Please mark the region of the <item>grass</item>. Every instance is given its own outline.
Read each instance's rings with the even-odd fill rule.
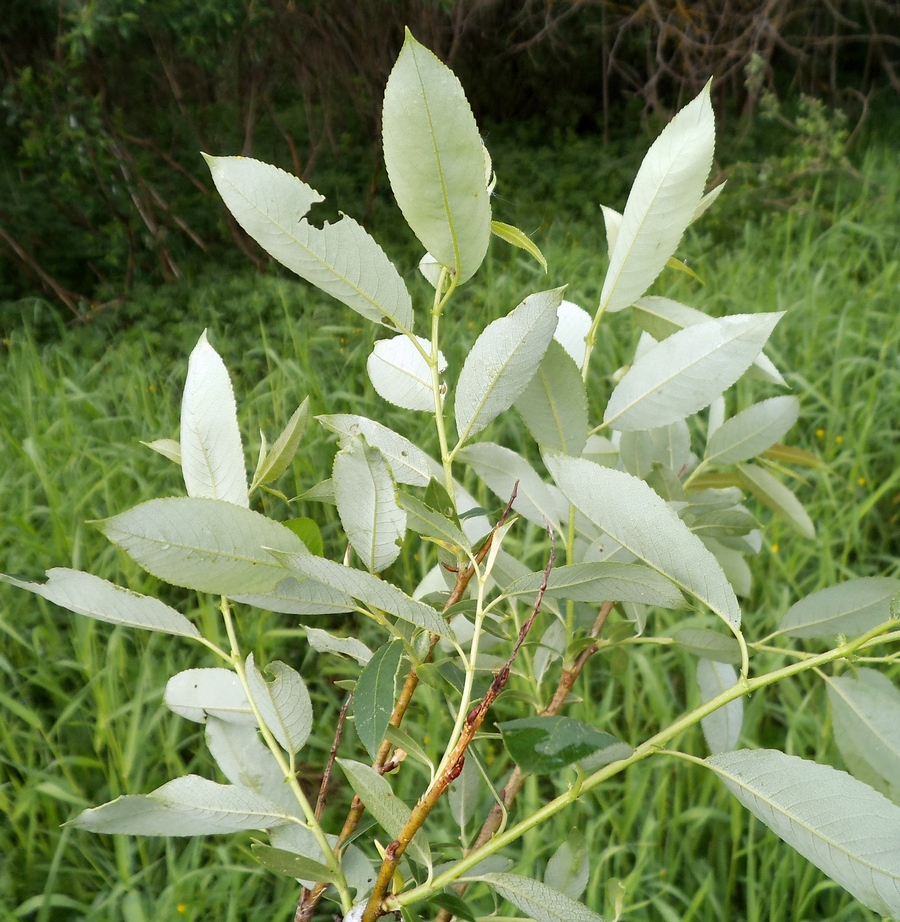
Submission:
[[[48,335],[40,305],[3,342],[0,417],[1,569],[37,580],[49,566],[81,567],[140,591],[157,594],[196,620],[214,638],[220,630],[212,600],[155,583],[86,524],[153,497],[182,491],[177,469],[137,442],[175,435],[187,354],[204,326],[233,373],[249,455],[255,457],[258,426],[272,439],[307,393],[315,413],[358,411],[402,428],[409,423],[377,402],[362,370],[375,333],[338,304],[289,279],[236,274],[198,276],[188,285],[138,295],[122,317]],[[70,616],[5,584],[0,587],[0,811],[0,920],[274,920],[291,918],[296,886],[262,871],[249,856],[250,837],[168,840],[95,836],[60,826],[80,810],[124,793],[146,792],[187,771],[217,777],[198,730],[160,707],[165,681],[175,671],[210,662],[199,650],[165,635],[145,635]],[[859,167],[864,179],[814,182],[789,210],[729,215],[729,224],[701,224],[681,248],[706,285],[669,273],[655,289],[716,314],[787,309],[768,350],[803,403],[801,420],[790,440],[820,455],[826,464],[795,485],[819,530],[815,543],[798,537],[764,511],[765,544],[754,564],[754,591],[743,607],[750,632],[759,637],[801,595],[853,576],[896,573],[900,554],[900,472],[896,465],[900,324],[895,302],[900,273],[897,221],[899,173],[891,151],[873,148]],[[623,882],[628,920],[875,919],[753,819],[707,773],[667,757],[636,767],[523,841],[517,858],[524,873],[537,872],[574,825],[590,842],[589,906],[612,917],[615,880]],[[493,152],[504,196],[527,204],[497,217],[534,229],[552,268],[547,279],[521,254],[494,243],[480,280],[464,290],[448,323],[448,360],[456,368],[485,320],[507,312],[527,291],[571,281],[567,296],[589,308],[596,300],[604,269],[602,222],[582,203],[554,219],[527,201],[534,190],[572,202],[591,157],[583,144],[568,165],[564,152],[511,156],[505,185],[503,140]],[[638,742],[696,700],[689,656],[636,646],[624,664],[596,658],[570,714]],[[839,765],[821,683],[797,680],[746,701],[745,740]],[[320,669],[291,618],[264,614],[241,625],[246,644],[264,659],[284,657],[306,674]],[[606,372],[592,383],[595,414],[609,393],[608,373],[627,361],[636,336],[626,312],[609,319],[595,359]],[[329,474],[332,447],[326,434],[311,427],[297,461],[279,486],[293,496]],[[324,759],[341,696],[335,669],[312,689],[320,728],[310,743],[310,776]],[[517,809],[522,816],[565,787],[565,777],[528,780]],[[431,726],[444,707],[438,694],[425,688],[411,716]],[[405,270],[415,265],[409,234],[394,227],[387,248]],[[319,518],[330,550],[338,550],[336,519],[329,506],[290,509]],[[730,399],[732,411],[774,391],[742,385]],[[497,423],[487,435],[501,442],[519,437],[513,420]],[[442,807],[432,841],[454,839],[450,815]],[[590,192],[621,208],[619,182]],[[266,512],[277,517],[289,514],[281,500],[265,498]],[[702,754],[699,731],[678,744]],[[422,563],[409,559],[405,576],[413,582]],[[422,777],[404,768],[409,795]],[[390,220],[377,212],[376,225],[390,229]]]

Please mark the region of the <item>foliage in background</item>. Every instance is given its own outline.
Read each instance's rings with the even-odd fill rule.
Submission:
[[[382,184],[373,143],[378,134],[377,105],[406,22],[474,87],[473,107],[482,124],[494,125],[538,117],[542,127],[615,136],[627,105],[664,117],[715,76],[720,112],[749,113],[764,89],[828,96],[831,105],[859,108],[857,98],[880,87],[897,92],[897,9],[886,0],[855,0],[836,9],[814,2],[699,4],[566,0],[552,5],[534,0],[455,0],[434,2],[238,0],[211,3],[63,0],[12,0],[0,25],[5,131],[0,145],[0,256],[0,297],[7,300],[40,290],[71,316],[90,317],[105,306],[115,306],[134,283],[191,278],[207,257],[225,264],[236,244],[260,267],[268,262],[228,218],[212,222],[208,185],[195,151],[236,150],[277,163],[333,194],[351,187],[365,214]]]

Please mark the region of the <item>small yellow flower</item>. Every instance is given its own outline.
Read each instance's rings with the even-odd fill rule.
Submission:
[[[779,552],[779,544],[776,542],[772,544],[772,552],[776,554]]]
[[[866,478],[862,476],[858,478],[857,482],[859,486],[864,486],[867,482]]]
[[[840,435],[836,436],[835,441],[838,445],[843,443],[843,436]]]
[[[177,911],[182,914],[186,913],[188,908],[186,904],[180,902],[177,906]]]
[[[825,435],[825,431],[823,428],[818,428],[820,429],[817,429],[815,434],[819,438],[823,438]]]

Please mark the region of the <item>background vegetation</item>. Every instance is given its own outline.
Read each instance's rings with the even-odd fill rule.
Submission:
[[[403,270],[411,273],[420,254],[389,199],[374,153],[376,103],[404,21],[451,59],[476,103],[499,176],[494,216],[531,232],[550,262],[550,277],[495,240],[482,274],[458,298],[458,359],[485,320],[507,312],[528,291],[569,282],[568,296],[590,309],[596,302],[606,263],[599,202],[620,207],[646,143],[632,139],[642,111],[652,128],[718,59],[685,58],[687,45],[658,40],[684,16],[700,23],[703,5],[574,3],[264,3],[16,3],[1,28],[8,130],[0,139],[3,333],[0,355],[0,542],[3,570],[36,579],[50,566],[77,566],[167,600],[216,635],[214,601],[155,583],[86,524],[160,494],[182,492],[178,470],[137,442],[175,435],[187,356],[204,326],[233,373],[251,455],[258,427],[275,434],[307,393],[314,412],[392,413],[370,390],[361,368],[374,336],[343,307],[266,265],[262,275],[239,252],[261,259],[226,222],[194,151],[256,153],[307,176],[338,207],[365,222]],[[816,543],[800,539],[757,509],[767,528],[744,618],[763,634],[798,596],[852,576],[897,574],[900,549],[900,476],[896,463],[900,328],[897,308],[900,192],[890,34],[894,7],[871,0],[835,7],[792,3],[771,46],[754,45],[722,82],[719,160],[731,185],[679,250],[707,285],[670,272],[654,288],[715,313],[788,309],[768,350],[804,403],[793,441],[824,459],[799,491],[820,531]],[[162,688],[171,672],[209,662],[187,644],[67,616],[40,600],[0,585],[0,920],[272,920],[292,918],[296,887],[255,867],[248,836],[190,841],[98,837],[59,826],[80,809],[126,793],[145,792],[188,770],[215,776],[197,729],[161,708]],[[590,906],[612,917],[616,880],[623,881],[628,920],[874,919],[758,824],[710,777],[676,763],[630,772],[521,846],[523,868],[541,864],[573,825],[591,842]],[[638,740],[696,698],[681,654],[637,655],[623,664],[597,658],[581,681],[572,714],[601,728],[614,720]],[[821,684],[795,681],[747,701],[747,737],[839,766]],[[307,657],[303,630],[286,615],[263,614],[241,628],[263,658],[279,656],[303,672]],[[311,428],[283,488],[293,496],[319,480],[334,451],[326,434]],[[611,372],[627,359],[636,336],[626,315],[610,319],[599,358]],[[339,669],[321,683],[314,704],[323,728],[332,727],[342,700]],[[315,516],[336,553],[336,522],[328,506],[293,504],[290,514]],[[516,809],[526,812],[554,792],[552,778],[529,782]],[[765,105],[756,104],[742,68],[759,52]],[[849,87],[869,97],[869,117],[854,135],[860,114]],[[797,73],[786,43],[806,55]],[[324,758],[331,741],[328,728],[316,742]],[[609,95],[588,76],[607,73]],[[554,96],[552,79],[565,81],[569,94]]]

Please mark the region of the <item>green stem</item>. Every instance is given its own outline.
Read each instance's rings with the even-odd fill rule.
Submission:
[[[892,621],[877,627],[862,636],[809,659],[783,667],[753,679],[745,679],[687,714],[637,747],[629,757],[603,767],[520,822],[493,837],[489,842],[464,857],[450,868],[427,883],[385,900],[385,910],[393,911],[420,901],[454,882],[479,863],[520,838],[529,831],[576,801],[579,797],[638,762],[663,750],[668,742],[710,714],[732,701],[790,677],[849,656],[868,647],[900,639],[900,630],[883,634]]]

